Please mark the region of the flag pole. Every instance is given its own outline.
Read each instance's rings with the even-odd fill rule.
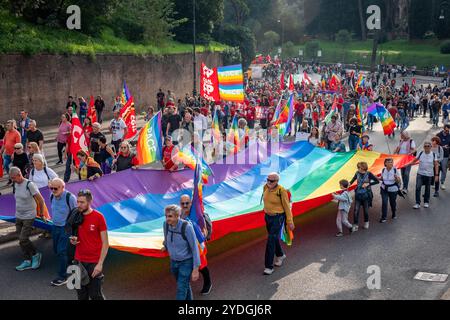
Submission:
[[[385,138],[388,149],[390,156],[392,154],[389,143],[388,137],[385,135]]]

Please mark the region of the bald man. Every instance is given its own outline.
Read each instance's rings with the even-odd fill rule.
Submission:
[[[49,187],[52,193],[50,197],[52,213],[53,223],[52,235],[54,251],[56,253],[58,261],[57,278],[50,282],[52,286],[61,286],[67,283],[67,269],[69,261],[69,256],[74,254],[68,254],[69,238],[70,234],[67,233],[65,228],[68,215],[72,209],[77,207],[77,197],[65,189],[65,182],[59,178],[55,178],[49,182]]]
[[[200,258],[204,258],[205,262],[205,266],[198,271],[202,274],[204,282],[203,287],[201,291],[201,295],[207,295],[211,292],[212,286],[209,270],[207,266],[206,258],[206,254]],[[181,219],[193,222],[189,220],[189,216],[192,204],[191,196],[186,194],[180,197],[181,216],[180,217]],[[206,239],[207,234],[206,226],[202,233]],[[205,251],[206,249],[206,241],[205,243]]]
[[[281,267],[284,259],[286,258],[280,243],[280,235],[282,227],[286,223],[288,228],[292,231],[295,229],[293,218],[290,206],[288,191],[279,184],[280,176],[276,173],[268,174],[267,183],[264,187],[263,197],[266,227],[268,232],[268,237],[265,254],[265,266],[264,275],[271,275],[274,271],[274,266]]]

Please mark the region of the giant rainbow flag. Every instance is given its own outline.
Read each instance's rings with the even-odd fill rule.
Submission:
[[[244,101],[244,93],[243,78],[242,65],[235,65],[222,67],[217,68],[219,85],[219,93],[221,99],[227,101],[243,103]]]
[[[282,185],[290,190],[292,194],[294,216],[298,216],[331,201],[331,193],[339,190],[339,180],[344,179],[351,179],[355,173],[357,162],[364,161],[368,163],[370,171],[380,175],[386,158],[392,156],[398,169],[412,162],[413,157],[401,155],[390,156],[374,152],[363,151],[344,153],[334,153],[315,147],[307,142],[297,142],[292,144],[282,144],[275,149],[263,143],[253,144],[238,154],[227,156],[235,158],[242,156],[248,160],[252,159],[254,164],[214,164],[210,166],[215,174],[210,180],[210,185],[204,185],[202,191],[204,207],[213,222],[213,240],[221,238],[228,234],[263,227],[265,223],[260,201],[267,174],[273,171],[275,167],[279,168]],[[170,204],[178,204],[181,195],[193,192],[193,172],[189,170],[170,173],[164,171],[139,169],[125,171],[105,176],[92,182],[88,181],[69,183],[65,188],[74,193],[81,189],[90,189],[93,193],[93,206],[104,214],[107,223],[110,245],[116,249],[146,256],[161,257],[165,255],[161,252],[163,237],[164,207]],[[14,221],[15,203],[13,195],[0,196],[0,219]],[[43,187],[42,192],[49,208],[49,190]],[[38,222],[38,226],[49,227]]]

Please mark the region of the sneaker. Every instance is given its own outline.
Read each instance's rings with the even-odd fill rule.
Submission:
[[[27,270],[32,268],[32,264],[30,260],[26,260],[22,262],[21,265],[17,266],[16,269],[18,271],[22,271]]]
[[[42,253],[38,253],[40,252],[36,253],[32,258],[32,269],[34,269],[34,270],[39,268],[41,263],[42,257]]]
[[[59,279],[56,279],[52,281],[51,280],[51,285],[54,286],[58,287],[61,286],[65,285],[67,283],[67,279],[63,279],[57,278]]]
[[[399,218],[395,215],[393,216],[392,217],[393,220],[397,220]]]
[[[281,267],[283,263],[284,259],[286,259],[286,255],[284,253],[284,255],[280,257],[276,257],[275,260],[274,265],[278,267]]]
[[[388,221],[385,219],[380,219],[380,223],[385,223]]]
[[[421,205],[420,207],[420,204],[415,204],[413,207],[413,209],[420,209]]]
[[[354,225],[352,229],[352,232],[357,232],[359,228],[357,225]]]
[[[344,236],[342,232],[340,232],[336,234],[336,237],[343,237]]]
[[[6,185],[7,186],[13,185],[11,184],[13,183],[11,179],[9,179]]]
[[[403,189],[402,192],[405,196],[406,195],[408,194],[408,190],[407,189]]]
[[[275,269],[266,268],[265,267],[264,272],[263,274],[265,275],[269,275],[273,274],[274,270]]]
[[[369,222],[365,222],[364,225],[363,229],[367,230],[368,228],[369,230]]]
[[[210,284],[205,284],[203,287],[203,288],[200,293],[201,295],[205,296],[210,294],[212,287],[212,283],[208,283]]]
[[[58,161],[58,163],[57,161],[55,165],[59,165],[64,163],[62,161]]]
[[[435,192],[433,196],[433,197],[437,198],[435,197],[439,197],[439,192]]]
[[[441,188],[442,190],[446,190],[445,184],[441,184]]]
[[[349,234],[352,234],[353,232],[353,227],[349,227],[351,228],[348,228],[349,232]]]
[[[424,206],[424,208],[429,208],[429,203],[425,203]]]

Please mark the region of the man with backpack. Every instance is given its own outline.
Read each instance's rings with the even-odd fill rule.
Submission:
[[[201,291],[201,295],[207,295],[211,292],[212,284],[210,275],[209,270],[207,266],[206,253],[206,241],[211,240],[212,230],[212,223],[210,218],[208,214],[204,211],[204,217],[205,227],[202,233],[205,239],[204,246],[203,262],[198,271],[202,274],[204,282],[203,287]],[[195,222],[189,220],[189,216],[191,209],[192,205],[192,201],[190,195],[182,195],[180,199],[180,204],[182,212],[181,213],[181,219],[187,220],[193,223]]]
[[[34,222],[37,217],[43,217],[44,200],[38,189],[34,183],[24,178],[19,168],[15,167],[10,167],[9,174],[13,184],[13,192],[16,203],[16,230],[19,237],[19,244],[24,255],[24,260],[20,265],[16,267],[16,271],[22,271],[30,269],[34,270],[39,268],[42,260],[42,253],[38,252],[30,240]]]
[[[262,199],[264,202],[265,219],[268,236],[265,253],[265,266],[264,275],[271,275],[274,271],[274,266],[281,267],[286,256],[283,251],[280,242],[280,234],[284,223],[292,232],[295,228],[290,203],[290,192],[278,184],[280,178],[277,173],[268,174],[267,183],[264,187]]]
[[[181,219],[181,210],[179,206],[175,205],[170,205],[165,208],[165,216],[166,220],[163,226],[164,230],[164,239],[162,251],[167,251],[170,257],[170,265],[171,271],[177,282],[176,300],[193,300],[193,296],[190,284],[190,281],[197,281],[199,277],[199,268],[201,263],[200,259],[199,250],[197,243],[196,235],[192,224],[185,220]]]
[[[398,218],[396,214],[397,210],[397,197],[400,187],[401,179],[399,174],[397,168],[394,167],[394,160],[391,158],[386,158],[384,162],[385,168],[383,168],[382,173],[380,179],[382,183],[380,189],[382,201],[382,215],[379,223],[387,223],[388,201],[391,208],[393,221]]]
[[[424,151],[420,152],[414,161],[412,165],[419,163],[419,167],[417,175],[416,184],[416,203],[413,208],[418,210],[421,206],[421,190],[424,185],[425,187],[424,204],[424,208],[429,208],[431,185],[433,182],[439,182],[439,175],[437,174],[439,169],[439,162],[435,153],[431,151],[432,146],[432,142],[425,142],[424,147]]]
[[[50,181],[49,187],[52,193],[50,197],[50,200],[52,212],[53,228],[52,229],[53,247],[58,259],[58,277],[51,282],[51,286],[61,286],[67,283],[67,269],[69,262],[68,254],[69,238],[70,234],[66,233],[66,222],[70,212],[75,208],[77,208],[77,199],[73,194],[65,190],[65,184],[63,180],[59,178],[56,178]]]

